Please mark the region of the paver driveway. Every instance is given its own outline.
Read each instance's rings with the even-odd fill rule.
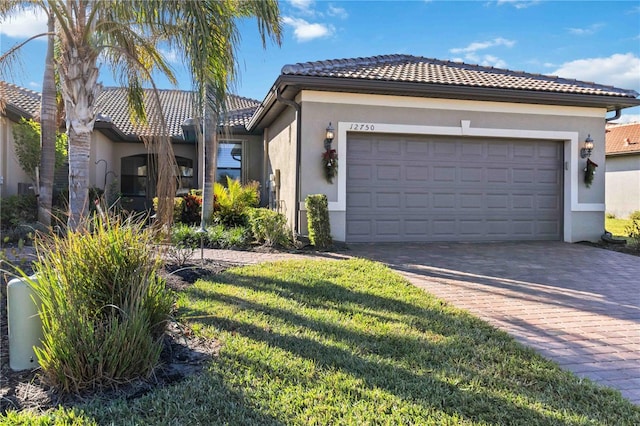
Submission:
[[[640,257],[628,255],[582,245],[556,242],[523,243],[387,244],[351,244],[348,254],[383,262],[402,273],[415,285],[459,307],[467,310],[510,334],[522,343],[534,348],[541,354],[580,376],[620,390],[622,394],[636,404],[640,404]]]
[[[579,375],[616,389],[633,402],[640,405],[640,257],[623,254],[582,245],[556,242],[528,242],[524,243],[386,244],[351,244],[346,251],[335,253],[319,253],[321,257],[336,259],[354,256],[367,258],[385,263],[405,276],[415,285],[456,306],[467,310],[510,334],[522,343],[535,349],[544,356]],[[304,254],[262,253],[220,250],[206,250],[206,257],[239,264],[308,257]]]

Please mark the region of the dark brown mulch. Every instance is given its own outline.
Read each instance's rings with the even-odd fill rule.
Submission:
[[[111,399],[119,397],[134,399],[142,396],[156,388],[176,382],[202,371],[207,362],[217,355],[219,348],[219,342],[196,337],[183,325],[173,321],[169,324],[165,335],[160,367],[155,370],[151,378],[137,380],[114,389],[89,392],[79,395],[62,395],[42,382],[37,370],[13,371],[9,365],[9,347],[8,343],[6,275],[0,284],[0,416],[10,410],[19,410],[31,409],[44,410],[62,405],[67,406],[95,399]],[[220,273],[231,265],[210,261],[202,263],[182,265],[167,265],[161,272],[167,281],[167,286],[176,291],[184,290],[198,279]],[[28,274],[29,265],[25,263],[23,267]]]
[[[595,242],[588,242],[580,242],[579,244],[587,245],[593,247],[614,251],[627,254],[636,256],[640,256],[640,247],[628,244],[621,244],[611,243],[603,241]]]

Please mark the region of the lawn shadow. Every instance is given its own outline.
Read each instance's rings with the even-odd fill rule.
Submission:
[[[299,357],[311,360],[326,369],[337,369],[361,380],[368,389],[383,389],[409,402],[416,403],[476,421],[504,423],[512,419],[524,418],[543,424],[552,421],[547,416],[492,392],[478,393],[476,389],[465,389],[465,383],[479,382],[495,382],[495,377],[484,377],[495,372],[495,366],[483,370],[487,366],[469,367],[478,364],[477,354],[489,350],[482,345],[504,345],[505,335],[469,315],[446,313],[396,299],[348,289],[328,281],[315,281],[313,287],[294,280],[268,279],[244,276],[229,271],[215,278],[216,283],[273,294],[282,298],[295,300],[301,305],[316,309],[333,309],[337,306],[349,305],[349,309],[341,309],[342,313],[349,311],[369,315],[379,321],[397,321],[397,315],[425,335],[442,335],[452,341],[433,343],[427,338],[413,338],[409,336],[380,336],[350,329],[345,326],[308,317],[241,297],[218,294],[215,290],[190,289],[189,293],[196,298],[207,299],[271,317],[276,321],[311,330],[342,344],[326,344],[312,338],[278,332],[276,327],[264,328],[202,310],[183,309],[181,315],[185,318],[279,348]],[[542,388],[562,388],[563,392],[578,393],[584,391],[585,387],[576,381],[557,383],[549,382],[548,375],[542,373],[536,378]],[[540,393],[521,387],[516,381],[506,380],[494,385],[514,395],[530,399],[534,404]],[[567,409],[559,399],[545,395],[542,404],[562,410]],[[473,329],[474,335],[457,336],[458,329]],[[454,385],[443,379],[460,374],[459,383]],[[501,408],[487,415],[486,409],[488,405]],[[515,356],[522,356],[523,349],[515,344]],[[553,364],[541,358],[537,361],[553,369]],[[576,414],[589,413],[587,405]],[[441,398],[436,403],[432,398],[433,393]],[[281,374],[276,369],[268,374]],[[263,365],[263,369],[270,370],[270,365]],[[346,343],[350,349],[342,349]]]

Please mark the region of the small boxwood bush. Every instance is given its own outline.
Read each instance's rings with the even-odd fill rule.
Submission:
[[[636,220],[640,221],[640,210],[635,210],[637,211],[632,212],[629,217],[630,220]]]
[[[328,208],[328,201],[326,195],[322,194],[308,195],[305,201],[305,206],[307,211],[308,229],[310,243],[319,249],[325,249],[331,247],[332,241]]]
[[[291,232],[288,228],[286,218],[281,214],[275,211],[264,208],[256,208],[248,210],[249,222],[253,236],[256,242],[272,247],[274,246],[287,247],[291,246],[292,238]]]

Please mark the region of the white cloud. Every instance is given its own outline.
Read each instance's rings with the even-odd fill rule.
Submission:
[[[0,35],[4,35],[10,37],[22,39],[30,37],[38,34],[47,32],[47,17],[44,11],[39,8],[31,10],[27,10],[11,15],[1,22],[0,29]],[[42,40],[46,41],[46,37],[42,37]]]
[[[591,58],[574,60],[563,64],[552,73],[561,77],[594,82],[601,84],[612,85],[619,88],[636,90],[640,92],[640,58],[631,52],[626,54],[614,54],[608,57],[600,58]]]
[[[499,68],[507,68],[507,63],[503,60],[495,56],[491,55],[479,55],[471,53],[472,54],[468,54],[463,58],[459,58],[461,57],[451,59],[452,61],[457,62],[462,62],[471,63],[479,65],[484,66]]]
[[[497,0],[496,4],[499,6],[506,5],[511,5],[515,7],[517,9],[522,9],[534,6],[540,3],[540,1],[538,0]]]
[[[318,38],[328,37],[332,34],[334,30],[332,26],[319,23],[309,23],[303,19],[290,17],[283,17],[283,23],[294,28],[294,35],[297,41],[302,42],[309,41]]]
[[[30,81],[28,84],[31,89],[37,90],[41,89],[41,83],[38,83],[34,81]]]
[[[289,0],[289,3],[294,7],[301,10],[305,10],[305,11],[309,9],[313,6],[314,2],[314,0]]]
[[[515,45],[515,41],[507,39],[500,37],[490,40],[482,42],[476,42],[472,43],[466,47],[462,48],[456,48],[450,49],[450,53],[472,53],[493,47],[502,46],[511,47]]]
[[[180,63],[179,55],[177,51],[175,49],[171,49],[159,48],[158,50],[159,52],[164,58],[167,62],[175,64]]]
[[[636,122],[640,123],[640,114],[627,114],[623,113],[619,119],[614,121],[611,121],[611,123],[616,124],[620,124]]]
[[[341,19],[345,19],[349,16],[347,12],[344,8],[334,6],[330,4],[328,7],[328,15],[333,17],[337,17]]]
[[[604,24],[600,23],[596,23],[589,26],[585,28],[569,28],[568,31],[572,34],[580,36],[587,35],[591,35],[596,33],[600,28],[604,27]]]
[[[511,47],[515,45],[515,41],[499,37],[491,40],[480,42],[474,42],[467,46],[462,48],[456,48],[450,49],[450,52],[456,54],[464,54],[464,58],[456,58],[455,61],[465,62],[478,64],[484,66],[492,66],[498,68],[506,68],[507,66],[505,61],[491,54],[480,54],[479,51],[500,46]]]

